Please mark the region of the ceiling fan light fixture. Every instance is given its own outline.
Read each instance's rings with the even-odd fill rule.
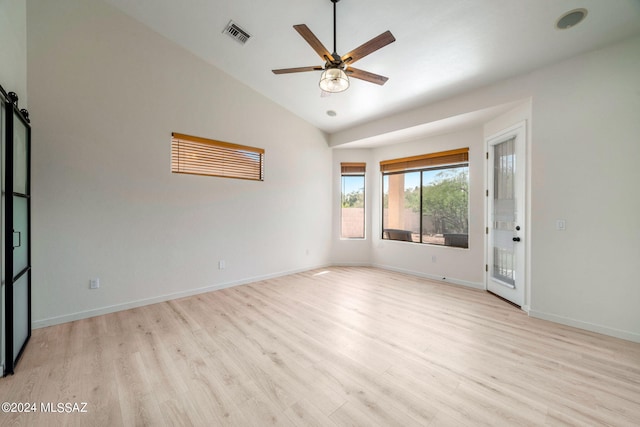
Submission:
[[[319,84],[320,88],[325,92],[336,93],[345,91],[349,86],[349,80],[346,74],[342,69],[336,68],[330,68],[323,71]]]

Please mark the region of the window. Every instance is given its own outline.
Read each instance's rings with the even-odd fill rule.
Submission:
[[[341,163],[341,238],[359,238],[361,239],[365,237],[365,179],[366,163]]]
[[[383,178],[383,205],[382,238],[387,239],[468,248],[468,148],[460,149],[406,158],[383,161],[380,165]]]
[[[171,172],[176,173],[192,174],[263,181],[264,177],[264,150],[259,148],[245,146],[197,137],[172,132],[171,157]]]

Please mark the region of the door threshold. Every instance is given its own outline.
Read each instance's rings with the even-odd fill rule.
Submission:
[[[519,305],[499,295],[488,290],[487,291],[487,292],[501,300],[513,306],[518,308],[518,309],[522,310],[522,307]]]

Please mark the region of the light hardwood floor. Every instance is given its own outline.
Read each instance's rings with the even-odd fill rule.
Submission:
[[[487,293],[373,268],[327,268],[274,279],[33,331],[32,339],[14,375],[0,380],[0,401],[37,403],[38,413],[0,413],[0,425],[51,426],[57,425],[98,426],[170,425],[299,426],[454,426],[593,425],[640,426],[640,344],[634,343],[530,318],[519,310]],[[40,403],[87,403],[87,413],[41,413]]]

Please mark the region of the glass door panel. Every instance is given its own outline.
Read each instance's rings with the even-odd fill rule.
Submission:
[[[28,200],[26,197],[13,195],[13,273],[14,277],[20,274],[28,265],[29,244],[28,209]]]
[[[27,128],[14,111],[13,149],[13,193],[24,194],[28,194],[28,167]]]
[[[28,290],[29,284],[29,272],[25,273],[13,284],[13,361],[17,358],[29,335],[29,294]]]
[[[515,137],[493,146],[493,170],[494,168],[492,227],[493,264],[491,270],[492,277],[510,286],[515,286],[515,271],[516,267],[515,248],[513,238],[516,216],[515,189],[514,185],[515,177]]]

